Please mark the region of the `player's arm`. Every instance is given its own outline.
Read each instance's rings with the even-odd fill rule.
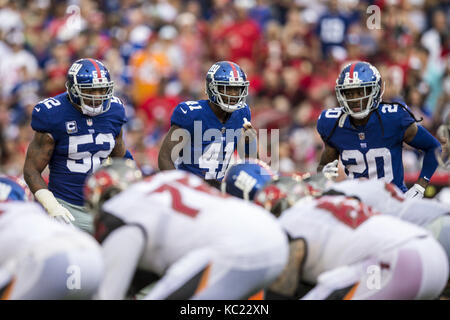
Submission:
[[[55,145],[54,141],[50,134],[42,132],[36,132],[27,150],[23,171],[25,180],[28,186],[34,195],[39,189],[47,189],[47,185],[41,175],[43,171],[49,163],[52,156]]]
[[[318,173],[323,172],[326,178],[331,180],[335,179],[338,175],[338,164],[339,154],[338,150],[326,143],[324,143],[325,147],[324,151],[322,152],[321,156],[317,170]]]
[[[438,162],[436,158],[436,149],[441,150],[441,146],[438,140],[432,135],[424,128],[422,126],[418,126],[416,123],[412,123],[406,130],[404,136],[403,141],[409,145],[415,148],[424,152],[424,157],[421,170],[417,184],[423,188],[426,188],[428,184],[438,165]]]
[[[259,159],[258,149],[257,142],[257,133],[255,129],[252,125],[247,119],[248,118],[243,118],[244,122],[243,126],[245,143],[246,155],[246,157]]]
[[[338,150],[334,148],[327,144],[325,144],[325,148],[321,155],[321,156],[318,167],[317,168],[317,172],[321,172],[326,164],[327,164],[334,161],[339,159],[339,154]]]
[[[123,138],[123,130],[122,128],[120,132],[115,139],[115,145],[110,155],[112,157],[118,157],[122,158],[123,157],[133,159],[130,152],[126,149],[125,144]]]
[[[27,184],[37,200],[39,201],[49,214],[50,216],[55,217],[58,221],[70,224],[70,221],[74,221],[74,219],[70,212],[59,204],[51,191],[49,191],[46,183],[42,177],[42,172],[48,164],[52,156],[55,145],[54,141],[50,134],[42,132],[35,132],[34,137],[29,146],[27,152],[23,170],[25,180]]]
[[[102,243],[102,249],[105,266],[105,270],[103,278],[97,293],[96,299],[104,299],[111,300],[124,299],[128,289],[132,281],[136,268],[145,246],[146,236],[141,228],[135,225],[125,225],[114,230]]]
[[[186,144],[187,140],[182,136],[184,135],[179,135],[180,131],[176,132],[177,129],[184,130],[178,126],[173,124],[163,140],[158,157],[158,166],[160,170],[171,170],[175,169],[174,162],[179,153],[184,145]],[[172,159],[172,153],[175,152],[174,157]],[[177,147],[177,149],[173,148]],[[178,150],[178,154],[176,153]]]
[[[269,299],[279,298],[283,299],[296,298],[295,296],[300,281],[301,271],[305,257],[306,259],[306,243],[304,239],[297,239],[291,241],[289,245],[289,260],[282,272],[274,282],[270,286],[265,296]]]

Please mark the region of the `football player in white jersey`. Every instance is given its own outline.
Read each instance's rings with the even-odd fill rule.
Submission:
[[[158,173],[140,181],[140,174],[132,160],[113,159],[87,179],[85,187],[85,197],[87,204],[95,214],[95,237],[102,243],[106,267],[105,276],[98,292],[98,299],[122,299],[126,297],[136,271],[154,272],[161,278],[144,299],[245,299],[269,285],[282,271],[287,261],[288,253],[287,237],[274,217],[260,207],[223,194],[203,182],[199,177],[185,171],[167,171]]]
[[[330,185],[324,192],[325,195],[330,194],[339,194],[360,199],[361,201],[384,214],[395,216],[401,219],[423,227],[431,232],[434,237],[438,240],[450,258],[450,206],[431,199],[410,199],[405,197],[401,190],[391,183],[386,183],[380,180],[374,179],[362,179],[360,180],[346,180]]]
[[[32,193],[24,189],[26,185],[12,178],[2,176],[0,180],[0,250],[0,299],[24,300],[63,299],[91,299],[100,283],[103,272],[103,261],[101,255],[101,248],[93,238],[71,226],[63,225],[49,218],[40,205],[29,201],[28,195]]]
[[[265,185],[256,195],[254,201],[279,216],[279,221],[287,232],[291,241],[289,262],[282,275],[271,285],[267,295],[269,299],[273,296],[289,298],[299,297],[297,292],[299,280],[315,286],[302,299],[436,299],[444,288],[447,281],[449,270],[447,257],[441,245],[424,229],[395,217],[381,214],[357,199],[340,195],[332,195],[317,197],[308,197],[306,184],[290,177],[280,177]]]
[[[401,219],[420,226],[428,230],[442,246],[446,253],[450,265],[450,206],[444,202],[440,202],[433,199],[410,199],[405,197],[401,191],[395,185],[375,179],[362,179],[360,180],[345,180],[341,182],[335,183],[327,187],[323,194],[340,194],[360,199],[361,201],[384,214],[395,216]],[[447,288],[445,292],[450,292]]]

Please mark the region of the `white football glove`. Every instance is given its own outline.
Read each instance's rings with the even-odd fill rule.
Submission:
[[[323,167],[322,172],[326,178],[330,180],[334,180],[338,175],[338,161],[337,159],[327,164]]]
[[[422,199],[424,196],[425,188],[419,185],[419,184],[415,184],[403,195],[407,198],[411,198]]]
[[[42,204],[50,216],[54,218],[59,222],[69,224],[71,225],[71,221],[75,221],[75,219],[68,209],[65,208],[57,201],[52,192],[47,189],[39,189],[35,194],[36,199]]]

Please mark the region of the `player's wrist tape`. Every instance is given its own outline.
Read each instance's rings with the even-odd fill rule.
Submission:
[[[35,195],[36,199],[41,203],[49,214],[52,214],[57,207],[60,206],[59,202],[57,201],[52,192],[47,189],[41,189],[37,191],[36,191],[34,195]]]

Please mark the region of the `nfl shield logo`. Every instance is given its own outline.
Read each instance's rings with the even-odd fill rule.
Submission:
[[[93,124],[92,118],[91,120],[90,118],[85,121],[87,121],[87,125],[90,126],[94,125]]]
[[[363,133],[359,133],[358,135],[360,140],[364,140],[365,138],[365,134]]]

